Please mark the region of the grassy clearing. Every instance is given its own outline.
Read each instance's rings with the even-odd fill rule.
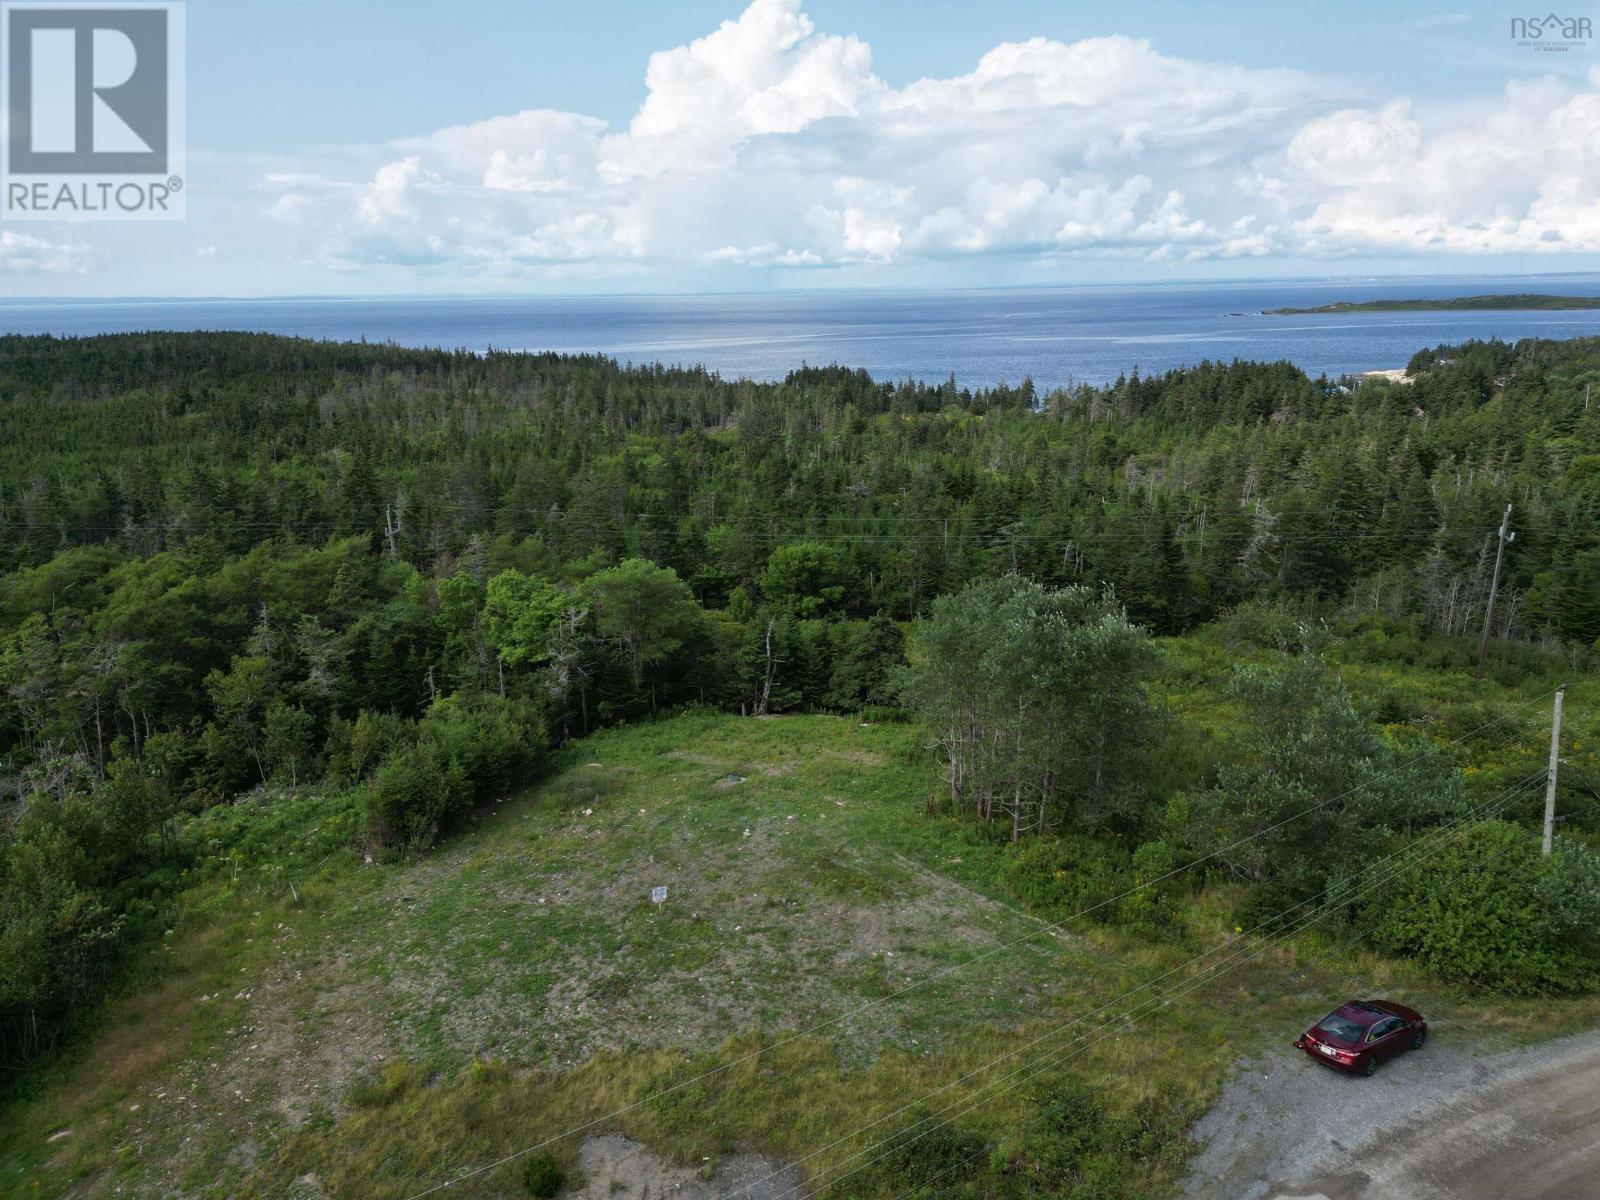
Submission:
[[[1339,995],[1386,992],[1426,1010],[1442,1036],[1522,1041],[1600,1022],[1600,1000],[1493,1002],[1457,997],[1404,965],[1312,935],[1277,949],[1020,1086],[976,1091],[1100,1022],[1060,1027],[1232,934],[1231,895],[1222,887],[1193,896],[1182,942],[1160,945],[1097,927],[1055,937],[1010,904],[998,882],[1008,851],[971,826],[924,814],[938,779],[913,727],[824,717],[757,720],[697,713],[607,732],[567,748],[544,783],[483,813],[475,828],[425,860],[368,864],[342,848],[340,804],[303,797],[274,810],[271,836],[232,809],[207,816],[213,859],[182,891],[176,930],[130,969],[127,988],[31,1098],[0,1114],[0,1196],[401,1196],[765,1048],[760,1055],[607,1122],[681,1163],[712,1162],[738,1148],[794,1160],[814,1187],[855,1165],[852,1155],[919,1115],[895,1110],[939,1087],[929,1110],[980,1100],[961,1125],[998,1138],[1014,1135],[1060,1078],[1111,1082],[1114,1107],[1157,1101],[1176,1128],[1201,1111],[1236,1056],[1280,1045]],[[1353,666],[1346,673],[1403,737],[1450,738],[1544,687],[1487,688],[1465,704],[1460,678]],[[1177,784],[1201,775],[1237,716],[1216,691],[1232,656],[1190,640],[1171,644],[1161,690],[1186,729],[1168,768]],[[1488,786],[1537,754],[1539,709],[1520,723],[1470,742],[1461,759]],[[1596,685],[1584,680],[1568,695],[1574,756],[1590,755]],[[1182,1169],[1181,1148],[1128,1165],[1147,1194],[1160,1194]],[[451,1190],[454,1196],[518,1195],[510,1168]],[[864,1170],[835,1189],[838,1195],[885,1195],[883,1177]],[[907,991],[908,984],[1012,942],[979,965]],[[848,1011],[857,1014],[790,1041],[785,1036]],[[578,1147],[571,1138],[551,1148],[570,1167]],[[670,889],[665,905],[650,904],[652,886]]]
[[[670,1068],[677,1055],[755,1029],[797,1029],[862,1006],[978,951],[1027,937],[1039,922],[980,890],[1003,850],[972,830],[919,816],[930,780],[912,728],[817,717],[764,721],[699,714],[600,735],[570,749],[547,784],[486,814],[475,831],[421,862],[366,865],[341,852],[310,874],[276,871],[274,888],[251,862],[197,889],[189,926],[154,953],[158,990],[137,989],[110,1007],[104,1033],[80,1047],[59,1084],[9,1121],[3,1186],[22,1194],[50,1194],[71,1179],[98,1191],[120,1182],[138,1191],[236,1195],[296,1145],[315,1163],[315,1139],[342,1115],[340,1139],[357,1134],[365,1113],[395,1110],[419,1078],[408,1073],[390,1103],[354,1105],[381,1093],[396,1060],[471,1090],[473,1063],[504,1060],[536,1073],[503,1075],[544,1095],[560,1072],[561,1112],[587,1111]],[[812,1049],[846,1072],[900,1046],[928,1063],[976,1024],[1002,1031],[1026,1021],[1042,1005],[1086,993],[1118,967],[1087,943],[1043,936],[998,957],[979,983],[957,976],[830,1027]],[[427,1089],[422,1108],[446,1104],[451,1089]],[[666,885],[669,901],[653,907],[648,893]],[[449,1137],[453,1157],[472,1143]]]

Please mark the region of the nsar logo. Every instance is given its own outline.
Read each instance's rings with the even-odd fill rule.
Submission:
[[[1510,37],[1524,47],[1547,52],[1563,52],[1584,47],[1592,34],[1591,18],[1585,17],[1564,17],[1552,12],[1544,16],[1516,17],[1510,18]]]

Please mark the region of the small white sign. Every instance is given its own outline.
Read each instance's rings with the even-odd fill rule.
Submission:
[[[664,886],[652,887],[650,894],[651,902],[656,905],[664,903],[668,895],[668,888]]]

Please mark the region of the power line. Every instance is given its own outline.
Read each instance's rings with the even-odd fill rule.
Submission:
[[[558,1135],[557,1137],[549,1139],[543,1143],[540,1144],[540,1146],[529,1148],[528,1150],[520,1151],[517,1153],[506,1157],[498,1161],[480,1169],[476,1171],[472,1172],[453,1181],[450,1181],[444,1184],[438,1185],[426,1191],[414,1194],[416,1195],[408,1199],[410,1200],[416,1200],[420,1197],[428,1195],[441,1189],[446,1187],[453,1186],[453,1184],[457,1182],[461,1182],[465,1180],[494,1169],[508,1162],[513,1161],[518,1157],[524,1154],[532,1152],[532,1151],[541,1147],[544,1145],[548,1145],[565,1137],[571,1134],[564,1134],[562,1135]],[[1512,798],[1519,792],[1530,786],[1538,780],[1539,776],[1532,776],[1529,781],[1525,781],[1521,784],[1517,785],[1512,791],[1512,793],[1507,799],[1502,802],[1501,808],[1505,803],[1509,803]],[[1283,934],[1277,938],[1277,942],[1281,942],[1294,933],[1300,930],[1292,927],[1287,933]],[[1051,1052],[1041,1056],[1039,1059],[1035,1059],[1034,1062],[1036,1063],[1044,1059],[1050,1059],[1061,1052],[1057,1051],[1055,1052]],[[879,1143],[875,1143],[875,1145],[881,1145],[888,1141],[892,1140],[901,1136],[905,1131],[899,1131],[889,1139],[884,1139],[884,1141],[880,1141]],[[1313,917],[1309,918],[1302,922],[1299,928],[1304,928],[1315,920],[1321,917]],[[1344,901],[1339,901],[1328,902],[1330,903],[1325,905],[1322,907],[1326,909],[1331,907],[1336,904],[1341,903],[1345,903],[1348,901]],[[1263,922],[1262,925],[1268,924],[1282,917],[1285,914],[1281,913],[1276,917],[1271,919],[1267,922]],[[829,1182],[830,1183],[824,1186],[831,1186],[846,1176],[840,1176],[840,1177]],[[1301,905],[1297,905],[1290,909],[1285,911],[1292,912],[1296,908],[1303,907],[1304,901]],[[1234,966],[1238,965],[1238,963],[1233,963],[1223,971],[1218,973],[1225,973],[1225,970],[1231,970],[1233,965]],[[1400,852],[1396,852],[1396,854],[1403,854],[1408,852],[1412,847],[1407,847],[1406,849]],[[1239,938],[1230,939],[1230,942],[1226,944],[1231,944],[1232,942],[1240,940]],[[1262,948],[1254,952],[1255,956],[1262,952]],[[970,1108],[976,1106],[974,1102],[974,1104],[969,1106],[969,1108],[962,1111],[970,1111]],[[840,1140],[848,1140],[849,1137],[855,1136],[854,1132],[853,1134],[849,1135],[844,1139]],[[881,1119],[888,1119],[886,1118],[881,1118],[880,1121],[872,1123],[875,1125],[881,1123]],[[872,1145],[866,1148],[869,1152],[873,1147]],[[571,1131],[572,1132],[581,1132],[581,1127],[580,1129]],[[763,1182],[765,1180],[759,1180],[755,1183]],[[871,1125],[862,1128],[870,1128],[873,1126]],[[1462,821],[1466,820],[1467,818],[1463,816]],[[1194,988],[1192,987],[1186,990],[1194,990]],[[1259,925],[1254,928],[1259,928],[1263,926]],[[838,1144],[837,1142],[829,1144],[832,1145]],[[1481,809],[1484,807],[1480,804],[1479,808]],[[650,1097],[646,1100],[656,1098],[654,1097]],[[861,1130],[857,1130],[856,1133],[862,1132]],[[1112,1024],[1115,1022],[1109,1022],[1106,1024]],[[848,1173],[851,1174],[856,1173],[853,1171]],[[1391,858],[1397,855],[1390,855]],[[1379,882],[1386,882],[1387,879]],[[929,1093],[932,1094],[937,1094],[937,1090],[935,1093]],[[863,1169],[861,1168],[856,1168],[856,1170]],[[1163,976],[1159,978],[1164,978],[1167,976]],[[896,1111],[905,1111],[903,1109]],[[771,1178],[773,1176],[768,1176],[767,1178]],[[1241,960],[1242,961],[1246,961],[1249,959]],[[662,1093],[658,1093],[657,1095],[664,1094]],[[1196,957],[1204,957],[1204,955]],[[732,1200],[731,1196],[728,1200]],[[1209,982],[1209,980],[1205,980],[1207,981],[1202,982]],[[1106,1026],[1101,1026],[1102,1029]],[[982,1090],[987,1090],[987,1086],[986,1088]],[[618,1110],[621,1111],[627,1111],[625,1110]],[[1378,886],[1377,884],[1372,886]],[[1196,960],[1190,960],[1191,962]],[[1171,975],[1171,972],[1167,973]],[[1136,991],[1140,989],[1134,989]],[[1101,1011],[1100,1009],[1095,1011]],[[781,1045],[783,1043],[777,1043]],[[986,1067],[981,1069],[987,1069]],[[865,1165],[871,1165],[870,1163]],[[994,1086],[992,1085],[986,1085],[989,1086]],[[912,1139],[915,1140],[920,1140],[918,1139]],[[746,1185],[749,1186],[754,1186],[752,1185]],[[941,1088],[940,1090],[945,1090]],[[858,1152],[858,1157],[860,1152]],[[802,1159],[801,1161],[806,1161]],[[733,1194],[737,1195],[738,1193]],[[1370,888],[1367,890],[1371,890]],[[700,1077],[703,1078],[704,1076]]]
[[[1273,947],[1286,941],[1300,931],[1305,930],[1323,917],[1337,907],[1345,906],[1369,894],[1391,880],[1398,871],[1407,858],[1412,862],[1420,861],[1426,854],[1427,848],[1419,842],[1405,848],[1405,849],[1389,856],[1390,859],[1399,859],[1395,864],[1394,869],[1390,869],[1387,874],[1369,883],[1364,880],[1357,880],[1357,883],[1352,883],[1344,888],[1344,893],[1322,902],[1312,913],[1303,918],[1296,918],[1296,923],[1291,923],[1290,928],[1274,934],[1270,934],[1269,938],[1261,939],[1265,943],[1239,958],[1235,958],[1234,962],[1226,963],[1223,965],[1215,965],[1205,969],[1211,972],[1208,976],[1204,976],[1196,981],[1181,987],[1176,986],[1166,989],[1155,997],[1143,1002],[1141,1006],[1137,1006],[1129,1013],[1124,1014],[1118,1018],[1110,1019],[1095,1027],[1084,1034],[1080,1034],[1073,1042],[1069,1042],[1066,1046],[1060,1046],[1054,1050],[1046,1051],[1017,1069],[1012,1071],[1010,1075],[1004,1075],[993,1082],[979,1088],[978,1092],[965,1101],[970,1101],[962,1111],[965,1114],[978,1105],[979,1099],[983,1094],[993,1090],[997,1086],[1015,1077],[1031,1067],[1035,1067],[1035,1071],[1026,1078],[1032,1078],[1032,1075],[1037,1075],[1044,1069],[1052,1064],[1056,1064],[1067,1059],[1074,1058],[1077,1054],[1084,1053],[1097,1043],[1105,1038],[1094,1038],[1084,1045],[1078,1046],[1078,1050],[1072,1050],[1072,1053],[1067,1053],[1071,1046],[1077,1043],[1082,1043],[1085,1038],[1102,1030],[1122,1024],[1122,1026],[1131,1026],[1133,1022],[1149,1013],[1170,1004],[1174,997],[1181,997],[1197,990],[1211,982],[1215,981],[1236,968],[1246,962],[1250,962],[1251,958],[1255,958],[1262,954]],[[1530,776],[1530,778],[1515,787],[1506,794],[1502,794],[1502,797],[1498,804],[1493,809],[1496,813],[1510,803],[1518,795],[1534,786],[1538,780],[1538,776]],[[1298,906],[1294,906],[1293,909],[1287,909],[1271,918],[1254,926],[1250,933],[1238,934],[1237,938],[1233,938],[1224,943],[1224,947],[1231,946],[1234,942],[1241,941],[1249,936],[1257,930],[1267,925],[1274,925],[1284,917],[1305,904],[1311,901],[1302,901]],[[1022,1050],[1026,1050],[1027,1046],[1034,1045],[1048,1037],[1053,1037],[1054,1032],[1061,1032],[1061,1030],[1054,1030],[1051,1034],[1047,1034],[1040,1038],[1035,1038],[1034,1042],[1028,1043],[1017,1050],[1009,1051],[980,1069],[972,1071],[962,1079],[969,1078],[974,1074],[981,1074],[982,1070],[986,1070],[997,1062],[1012,1056]],[[932,1096],[940,1091],[946,1091],[949,1086],[954,1086],[954,1082],[936,1090],[921,1099],[905,1106],[900,1107],[873,1124],[876,1125],[891,1117],[901,1114],[907,1110],[912,1109],[928,1099],[928,1096]],[[863,1150],[859,1150],[852,1157],[859,1158],[863,1154],[886,1144],[891,1141],[895,1141],[905,1135],[907,1130],[902,1130],[890,1135],[890,1138],[882,1139]],[[1477,819],[1478,815],[1491,810],[1486,805],[1466,814],[1453,823],[1453,826],[1461,826],[1471,819]],[[1133,989],[1122,997],[1118,997],[1114,1000],[1084,1016],[1092,1016],[1112,1008],[1123,1000],[1128,995],[1136,994],[1140,989]],[[861,1166],[857,1166],[847,1173],[832,1179],[824,1185],[828,1187],[833,1186],[839,1181],[873,1164],[863,1162]],[[1197,955],[1197,957],[1193,958],[1172,971],[1168,971],[1168,974],[1172,974],[1176,971],[1181,970],[1184,966],[1188,966],[1206,956],[1207,955]],[[938,1128],[948,1122],[942,1122],[925,1131],[921,1134],[917,1134],[917,1138],[910,1139],[910,1141],[918,1141],[929,1133],[933,1133],[933,1128]],[[824,1149],[829,1149],[843,1141],[848,1141],[857,1134],[848,1134],[847,1137],[834,1142],[830,1142],[829,1147],[824,1147]],[[948,1112],[958,1106],[950,1106],[938,1113],[932,1116],[937,1117],[944,1112]],[[1078,1018],[1061,1028],[1073,1026],[1084,1018]],[[734,1192],[727,1200],[733,1200],[734,1197],[738,1197],[739,1192]],[[917,1125],[922,1125],[932,1119],[930,1117],[924,1119]],[[878,1162],[882,1156],[881,1154],[879,1158],[874,1158],[873,1162]],[[1147,1011],[1137,1011],[1142,1006]],[[1441,837],[1437,839],[1441,842],[1446,839]],[[1358,882],[1365,886],[1356,887]],[[1010,1090],[1010,1088],[1002,1088],[1002,1091]],[[805,1158],[801,1158],[800,1162],[805,1162]],[[917,1126],[910,1126],[914,1131]],[[814,1157],[815,1151],[812,1155],[808,1155],[808,1157]],[[745,1191],[750,1187],[746,1185],[746,1189],[740,1189]],[[870,1125],[863,1128],[873,1128]],[[855,1132],[861,1134],[861,1129]],[[1166,976],[1160,976],[1161,979],[1166,978]],[[850,1162],[847,1157],[845,1162]],[[1385,860],[1379,859],[1379,863]],[[782,1200],[782,1196],[778,1199]]]
[[[777,519],[732,517],[698,529],[654,527],[646,521],[630,522],[563,510],[540,509],[525,525],[508,532],[547,532],[536,527],[553,519],[557,527],[587,533],[662,539],[699,540],[724,529],[743,539],[777,545],[791,540],[917,544],[938,538],[945,518],[909,519],[927,527],[924,534],[831,528],[833,517],[810,522],[803,518]],[[1012,524],[1031,525],[1049,524],[1048,515],[1034,515],[996,524],[963,516],[950,533],[964,540],[1014,542],[1142,543],[1150,537],[1146,530],[1085,529],[1032,532],[1008,527]],[[247,521],[183,513],[163,519],[153,532],[332,533],[344,519],[339,515]],[[1354,528],[1275,532],[1267,530],[1258,535],[1275,542],[1359,540],[1381,541],[1412,537],[1420,533],[1475,534],[1491,532],[1498,526],[1482,524],[1424,526],[1412,523],[1402,528]],[[130,516],[120,523],[46,519],[28,523],[18,518],[14,523],[20,534],[29,531],[122,534],[140,531],[142,523]],[[407,517],[433,516],[441,512],[490,519],[504,511],[496,507],[441,509],[420,505],[407,511]],[[1175,540],[1224,537],[1222,530],[1192,528],[1171,531]],[[1258,536],[1256,530],[1242,528],[1231,535],[1243,541]],[[895,524],[875,517],[863,517],[862,524]],[[664,518],[677,522],[696,519],[683,514]],[[781,527],[780,520],[789,520],[792,527]],[[746,523],[767,528],[745,528]]]
[[[990,1148],[987,1143],[978,1150],[918,1184],[897,1194],[892,1200],[905,1200],[915,1192],[933,1183],[954,1171],[969,1164]],[[1138,1059],[1122,1068],[1124,1074],[1169,1052],[1173,1046],[1164,1046]],[[1339,949],[1345,950],[1371,934],[1376,925],[1358,933],[1354,931]],[[1232,1013],[1254,998],[1244,997],[1223,1007],[1222,1013]],[[1022,1131],[1031,1128],[1045,1118],[1046,1113],[1040,1113],[1021,1126]],[[1409,913],[1425,901],[1420,899],[1397,910],[1397,914]],[[1304,975],[1306,969],[1302,968],[1297,977]],[[1104,1084],[1091,1086],[1104,1088]]]
[[[416,1200],[487,1172],[697,1083],[797,1040],[850,1019],[921,987],[1015,948],[1046,933],[1058,932],[1066,925],[1199,866],[1339,800],[1363,790],[1426,759],[1448,745],[1457,744],[1503,722],[1552,693],[1546,692],[1512,707],[1511,710],[1449,741],[1430,747],[1419,754],[1332,797],[1324,799],[1170,871],[1082,909],[1054,923],[1043,925],[1027,934],[974,955],[845,1012],[784,1037],[767,1046],[745,1054],[487,1164],[407,1198]]]
[[[1389,871],[1372,882],[1360,877],[1344,887],[1344,893],[1325,900],[1309,915],[1296,919],[1288,928],[1258,940],[1262,944],[1234,961],[1206,968],[1209,974],[1180,988],[1176,985],[1163,990],[1128,1013],[1104,1022],[1063,1046],[1044,1052],[1008,1074],[981,1087],[971,1096],[918,1122],[912,1129],[965,1103],[962,1114],[977,1106],[984,1094],[1032,1067],[1034,1076],[1047,1067],[1077,1056],[1106,1038],[1095,1038],[1067,1053],[1070,1048],[1096,1032],[1121,1025],[1130,1027],[1134,1021],[1217,979],[1276,945],[1282,943],[1339,907],[1353,903],[1390,881],[1406,863],[1420,861],[1428,851],[1425,838],[1375,862],[1373,866],[1391,859],[1397,860]],[[931,1097],[988,1070],[997,1063],[1071,1028],[1087,1017],[1097,1015],[1114,1007],[1126,998],[1222,949],[1226,949],[1249,937],[1257,930],[1280,922],[1284,917],[1312,901],[1308,900],[1281,912],[1225,942],[1222,946],[1195,957],[1162,975],[1051,1031],[1002,1055],[988,1063],[908,1104],[788,1165],[792,1167],[847,1141],[868,1129],[923,1104]],[[1534,775],[1504,792],[1492,802],[1481,805],[1452,822],[1450,828],[1456,828],[1487,813],[1496,814],[1521,794],[1530,790],[1539,782],[1540,776]],[[904,1137],[910,1130],[899,1130],[889,1137],[870,1144],[844,1161],[849,1162],[872,1150]],[[882,1159],[882,1155],[828,1181],[823,1187],[829,1187]],[[754,1186],[777,1176],[775,1174],[756,1180],[728,1196],[725,1200],[733,1200]],[[948,1122],[940,1122],[910,1140],[915,1142]],[[780,1200],[795,1189],[791,1188],[776,1199]],[[1442,834],[1436,838],[1440,843],[1448,839]]]
[[[1413,910],[1426,902],[1427,897],[1420,897],[1420,898],[1395,911],[1394,915],[1404,914]],[[1134,1062],[1124,1069],[1125,1072],[1145,1062],[1150,1061],[1165,1052],[1164,1050],[1157,1050]],[[1358,936],[1354,934],[1346,941],[1341,949],[1347,948],[1356,941],[1368,936],[1373,932],[1373,928],[1369,928]],[[1248,1001],[1251,997],[1246,997],[1236,1001],[1229,1005],[1227,1005],[1223,1011],[1230,1011],[1236,1009]],[[1585,812],[1595,807],[1595,804],[1585,806],[1581,809],[1576,811],[1580,813]],[[1024,1128],[1036,1123],[1040,1119],[1042,1119],[1042,1113],[1041,1116],[1035,1118],[1027,1124]],[[1306,968],[1302,968],[1298,975],[1303,976]],[[962,1162],[970,1162],[973,1156],[970,1156]],[[1533,779],[1533,783],[1537,783],[1537,775]],[[940,1177],[945,1173],[941,1172],[940,1176],[934,1176],[935,1179]],[[910,1193],[901,1193],[902,1197]],[[1518,791],[1526,791],[1525,787]],[[839,1181],[834,1179],[833,1184]],[[1105,1085],[1093,1085],[1102,1087]],[[901,1200],[898,1196],[895,1200]],[[931,1182],[931,1180],[924,1182]],[[915,1188],[910,1190],[916,1190]]]
[[[806,532],[817,525],[834,526],[851,522],[876,526],[920,525],[932,529],[955,521],[958,531],[977,536],[975,526],[1010,519],[1015,523],[1047,524],[1052,513],[1043,511],[1028,514],[960,509],[947,514],[919,516],[897,513],[816,513],[790,516],[733,512],[709,528],[762,524],[772,531]],[[597,517],[560,506],[544,506],[519,510],[532,523],[567,520],[620,532],[647,531],[654,536],[699,536],[699,531],[648,528],[648,521],[653,518],[677,522],[709,519],[690,512],[666,513],[638,511],[630,524],[627,514]],[[1474,533],[1494,530],[1498,525],[1480,522],[1449,526],[1447,506],[1436,503],[1412,505],[1378,503],[1350,506],[1339,510],[1339,519],[1365,517],[1378,522],[1427,516],[1447,526],[1450,532]],[[480,518],[501,517],[510,506],[505,500],[465,501],[423,497],[413,497],[411,513],[431,516],[450,514]],[[248,520],[224,517],[219,523],[236,530],[263,530],[311,527],[338,523],[344,514],[329,512],[313,516]],[[70,519],[38,520],[38,527],[120,532],[134,519],[127,517],[121,522]],[[1009,536],[1053,540],[1064,538],[1142,538],[1141,532],[1083,531],[1016,534]],[[1328,530],[1275,536],[1316,537],[1371,536],[1381,531],[1375,530]],[[1267,512],[1274,517],[1284,517],[1286,495],[1273,498]],[[1133,502],[1138,492],[1132,491],[1097,498],[1102,502]],[[1197,512],[1187,510],[1172,514],[1179,519],[1192,519],[1212,512],[1208,506]],[[419,481],[395,481],[394,486],[403,492],[418,488]],[[1240,500],[1235,511],[1253,517],[1250,500]],[[834,530],[837,536],[858,536],[853,530]],[[168,523],[189,515],[181,512],[167,519]],[[1199,536],[1201,531],[1194,528],[1187,536]],[[904,536],[877,532],[880,537]],[[1295,499],[1311,500],[1301,492]]]

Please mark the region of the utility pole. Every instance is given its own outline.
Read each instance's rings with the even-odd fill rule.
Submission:
[[[1555,692],[1550,752],[1548,768],[1543,833],[1543,854],[1547,856],[1553,852],[1553,831],[1555,811],[1560,732],[1565,684]]]
[[[1512,505],[1508,503],[1505,510],[1500,528],[1493,576],[1484,619],[1476,679],[1481,681],[1483,677],[1491,630],[1492,617],[1498,589],[1505,546],[1509,540],[1514,539],[1514,533],[1508,538],[1509,521],[1512,513]]]

